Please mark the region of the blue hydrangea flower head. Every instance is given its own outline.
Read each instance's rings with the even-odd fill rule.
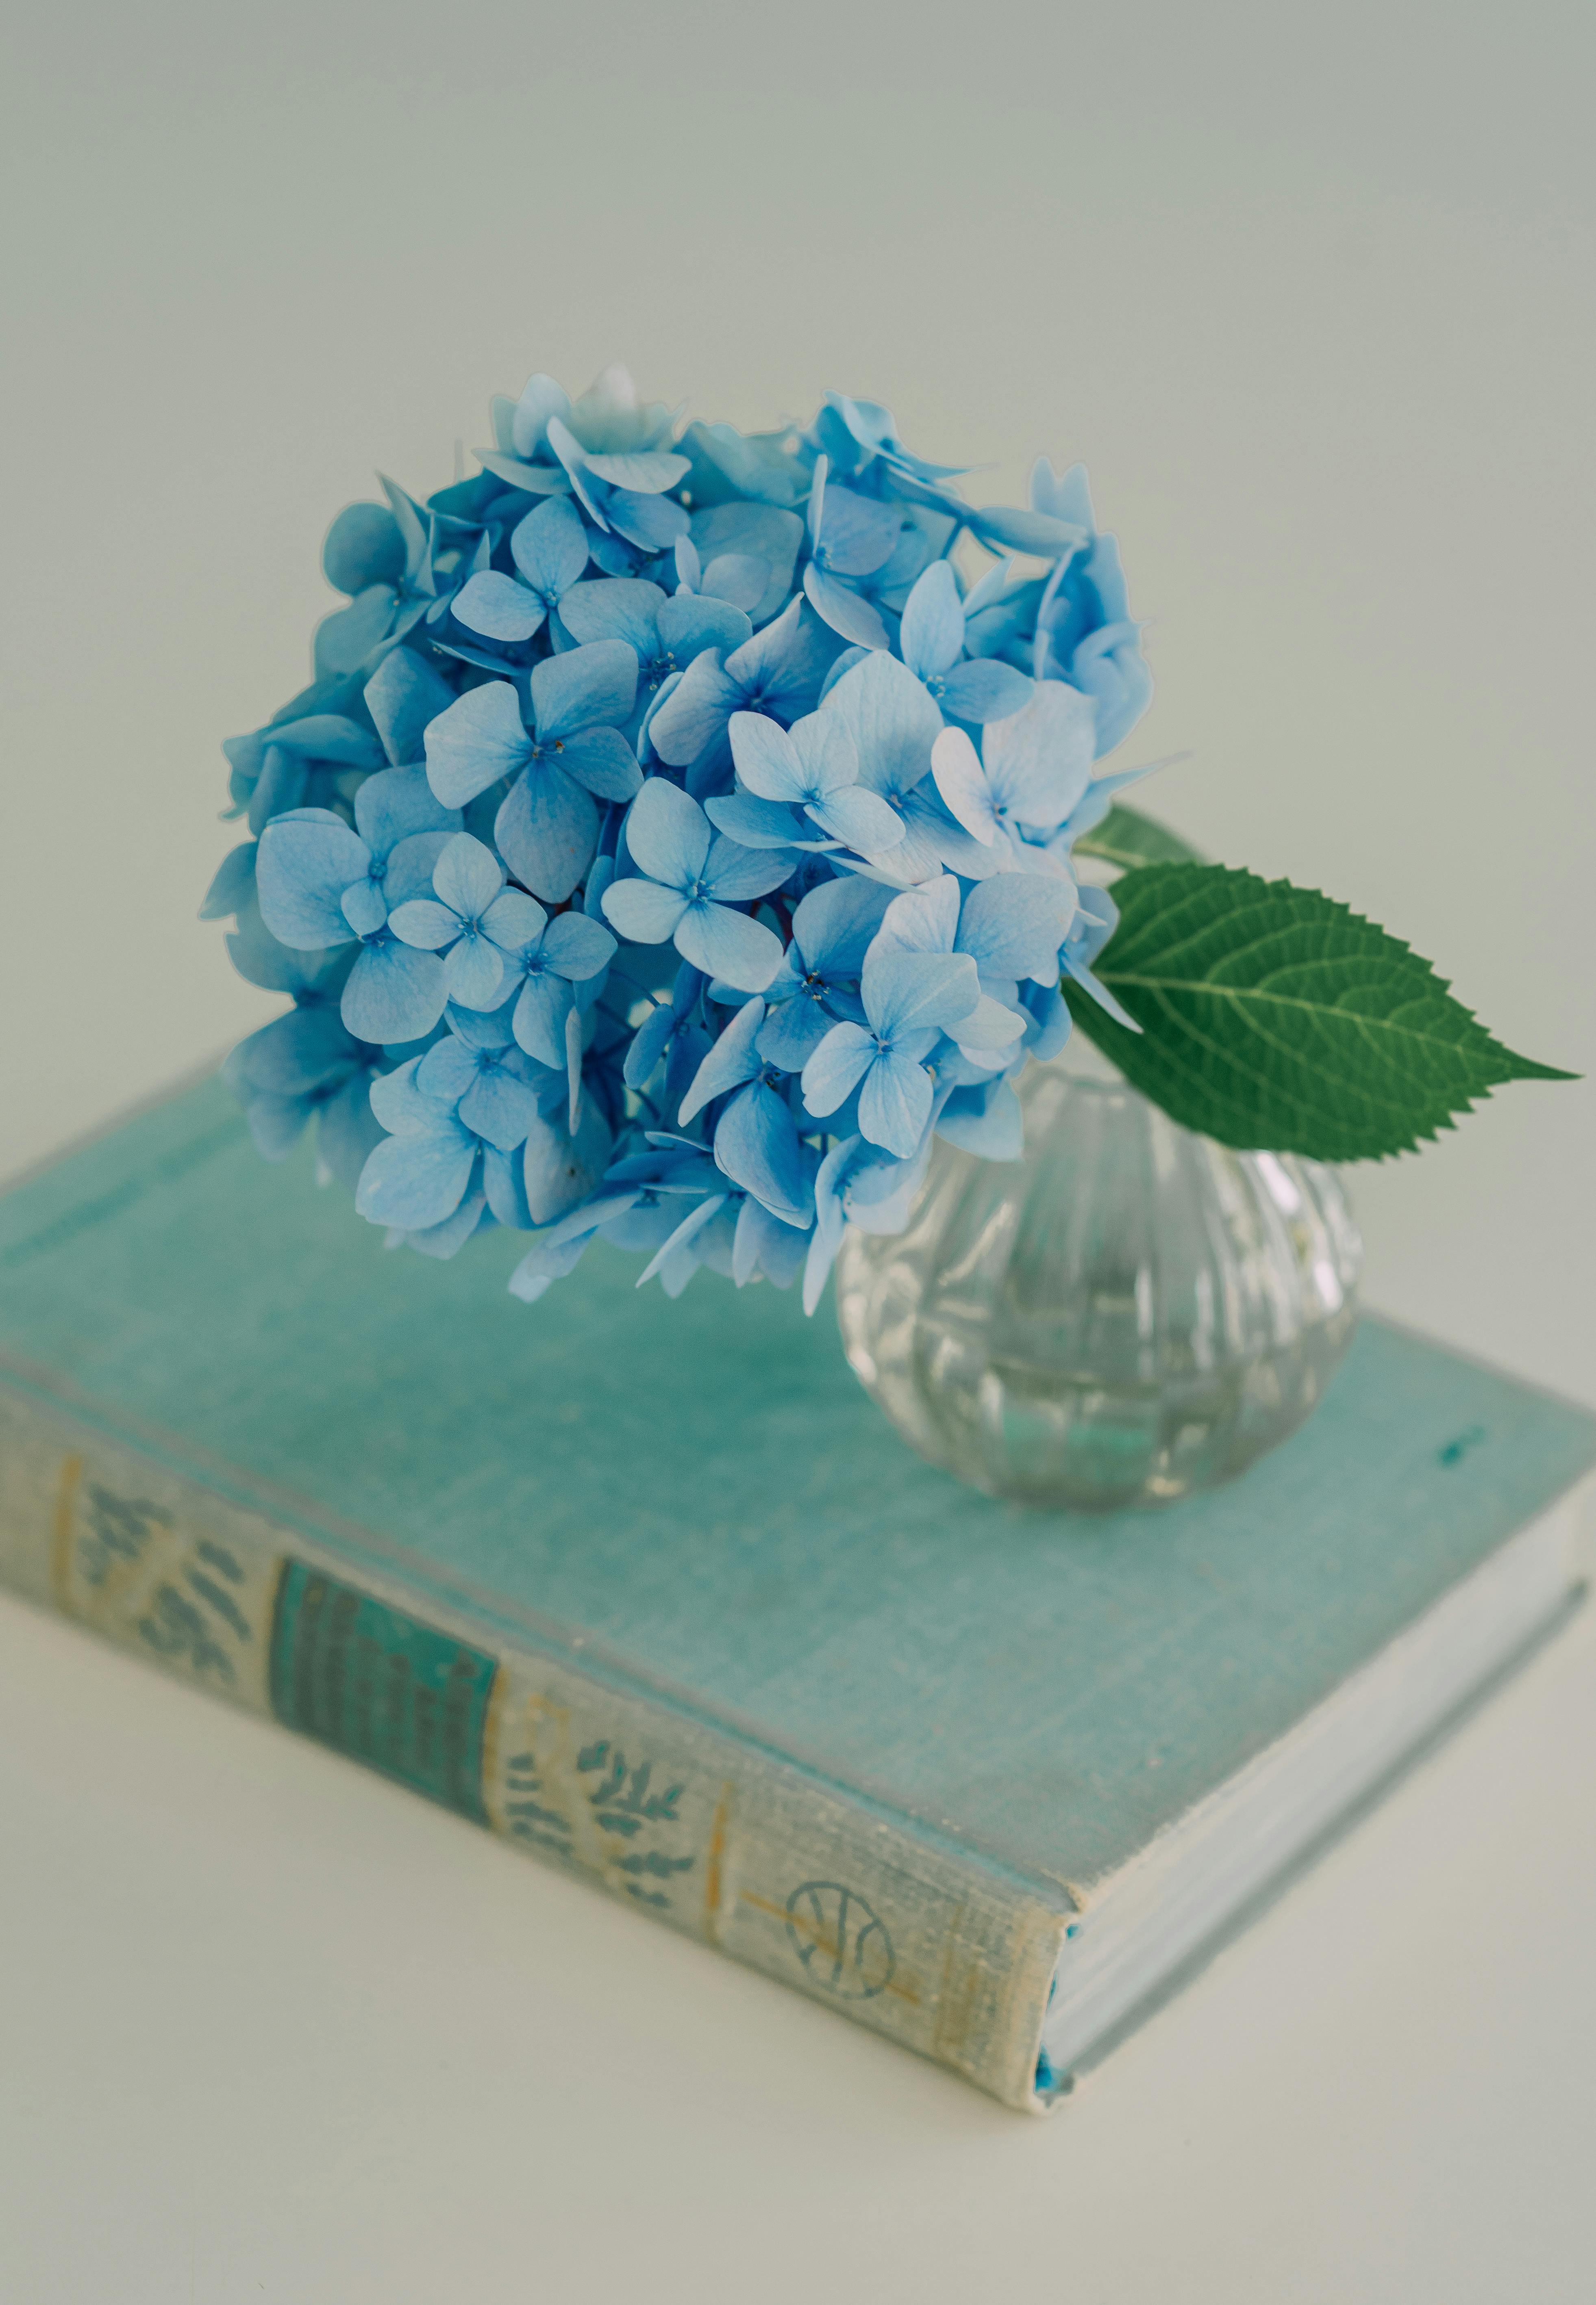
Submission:
[[[1150,692],[1114,540],[1099,532],[1083,472],[1038,464],[1026,506],[969,506],[957,466],[911,452],[882,403],[832,393],[811,422],[751,434],[648,400],[614,367],[576,399],[541,371],[493,409],[480,473],[420,498],[385,480],[382,499],[347,506],[327,532],[322,570],[341,601],[316,628],[314,681],[226,750],[231,812],[247,821],[204,899],[241,971],[287,1005],[230,1057],[225,1072],[263,1153],[281,1160],[313,1131],[319,1165],[397,1245],[445,1258],[495,1227],[531,1236],[510,1287],[533,1303],[599,1239],[640,1257],[640,1280],[677,1295],[700,1272],[802,1290],[812,1311],[846,1229],[902,1230],[938,1138],[983,1159],[1016,1157],[1023,1067],[1057,1053],[1071,1027],[1061,981],[1117,1012],[1093,965],[1116,919],[1111,896],[1077,880],[1075,848],[1139,770],[1105,764]]]

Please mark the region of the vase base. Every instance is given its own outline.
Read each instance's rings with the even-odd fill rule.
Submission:
[[[1153,1386],[1108,1386],[1099,1377],[982,1355],[978,1339],[959,1335],[955,1324],[923,1316],[915,1322],[903,1367],[886,1367],[850,1323],[839,1292],[844,1339],[853,1372],[899,1431],[928,1459],[986,1493],[1033,1507],[1095,1511],[1159,1508],[1235,1477],[1296,1430],[1317,1408],[1351,1340],[1356,1316],[1353,1306],[1260,1357]]]

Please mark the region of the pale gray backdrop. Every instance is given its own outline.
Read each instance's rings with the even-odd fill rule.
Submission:
[[[13,14],[4,74],[4,614],[0,1169],[30,1159],[264,1017],[194,908],[225,846],[220,737],[256,724],[303,679],[325,523],[381,468],[426,491],[486,434],[486,399],[547,367],[573,387],[620,356],[649,391],[751,429],[809,411],[829,385],[885,399],[922,454],[995,464],[982,493],[1015,494],[1034,453],[1089,462],[1102,521],[1119,532],[1159,691],[1133,755],[1193,749],[1148,798],[1213,855],[1321,886],[1407,935],[1515,1046],[1592,1070],[1592,19],[1584,4],[1083,5],[68,5]],[[476,2294],[687,2297],[963,2297],[997,2291],[1122,2300],[1574,2298],[1589,2278],[1576,2136],[1592,2122],[1592,1646],[1570,1643],[1046,2130],[1031,2131],[757,1982],[726,1971],[289,1739],[218,1717],[11,1607],[0,1612],[0,2287],[18,2298],[446,2300]],[[1596,1397],[1592,1091],[1515,1088],[1435,1149],[1357,1178],[1374,1301],[1549,1383]]]

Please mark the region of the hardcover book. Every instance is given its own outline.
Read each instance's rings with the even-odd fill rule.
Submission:
[[[222,1084],[209,1078],[139,1114],[0,1198],[0,1578],[196,1686],[316,1738],[1029,2110],[1050,2102],[1410,1756],[1558,1620],[1578,1597],[1572,1540],[1596,1423],[1582,1410],[1371,1319],[1310,1425],[1240,1482],[1160,1512],[1094,1517],[1024,1511],[974,1496],[911,1455],[853,1381],[832,1330],[768,1285],[737,1290],[705,1273],[674,1304],[607,1247],[531,1308],[495,1289],[525,1245],[488,1234],[448,1264],[395,1251],[291,1161],[262,1165]]]

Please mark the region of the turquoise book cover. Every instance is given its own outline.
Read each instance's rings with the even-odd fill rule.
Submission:
[[[1063,1947],[1099,1885],[1272,1747],[1574,1484],[1596,1457],[1596,1422],[1569,1405],[1368,1319],[1320,1414],[1242,1481],[1162,1512],[1090,1517],[1023,1510],[977,1496],[911,1455],[853,1381],[826,1311],[808,1323],[792,1297],[701,1274],[674,1304],[607,1249],[531,1308],[496,1288],[520,1252],[488,1235],[450,1264],[386,1249],[382,1234],[313,1184],[308,1157],[262,1165],[225,1089],[212,1079],[152,1108],[0,1198],[0,1577],[195,1683],[317,1737],[1023,2105],[1035,2101],[1039,2032]]]

